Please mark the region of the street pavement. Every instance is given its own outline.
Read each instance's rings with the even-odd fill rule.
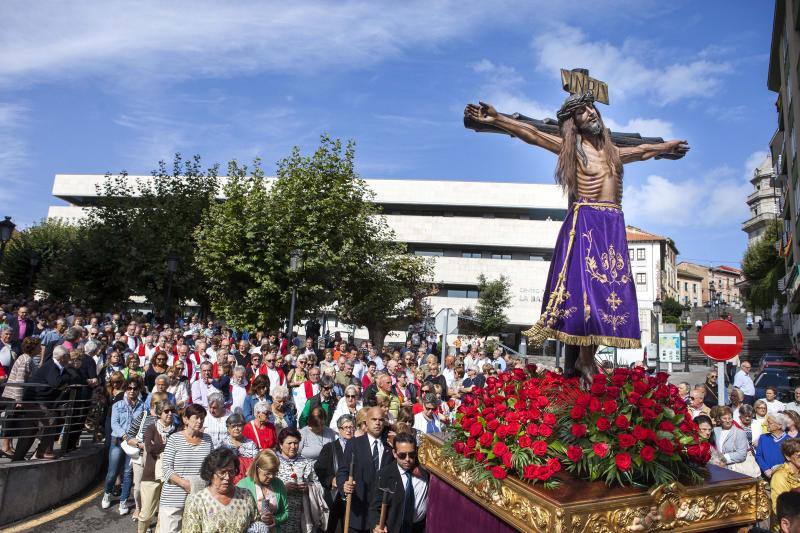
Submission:
[[[95,497],[86,503],[72,510],[64,516],[42,523],[38,521],[48,520],[49,512],[43,513],[37,517],[25,521],[22,525],[30,525],[24,529],[12,529],[12,531],[27,531],[39,533],[86,533],[91,532],[114,533],[136,532],[136,523],[131,519],[130,514],[123,516],[118,515],[116,502],[108,510],[103,510],[100,506],[102,493],[98,493]]]

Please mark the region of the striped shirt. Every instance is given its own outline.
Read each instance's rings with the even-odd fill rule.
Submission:
[[[212,441],[209,435],[203,434],[199,444],[193,445],[187,442],[183,431],[172,434],[168,439],[162,457],[163,478],[164,482],[160,498],[159,505],[163,507],[184,507],[187,494],[182,487],[168,481],[172,474],[177,474],[195,484],[199,478],[201,466],[205,458],[212,450]]]

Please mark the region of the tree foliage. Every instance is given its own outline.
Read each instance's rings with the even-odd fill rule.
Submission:
[[[742,265],[743,274],[749,285],[745,298],[749,308],[756,311],[771,308],[776,299],[780,305],[785,304],[785,296],[778,291],[777,283],[785,274],[785,264],[783,258],[779,256],[775,248],[775,243],[781,240],[782,228],[780,222],[772,222],[767,227],[761,237],[749,245],[744,254]]]
[[[290,156],[278,162],[276,179],[270,184],[257,161],[251,170],[232,161],[229,167],[229,180],[224,189],[226,201],[210,208],[196,233],[199,245],[198,262],[209,283],[209,293],[212,309],[236,326],[252,328],[280,324],[288,315],[292,286],[297,286],[297,316],[301,317],[337,305],[338,311],[360,325],[376,328],[387,327],[404,316],[412,316],[419,294],[412,289],[429,274],[422,262],[404,255],[373,202],[374,195],[354,169],[355,146],[323,136],[315,152],[308,157],[295,148]],[[289,270],[291,250],[302,251],[303,267],[295,273]]]
[[[173,254],[178,260],[178,267],[172,279],[172,294],[175,301],[192,298],[204,304],[206,290],[205,281],[196,265],[197,245],[193,234],[203,215],[214,203],[219,184],[216,165],[203,172],[199,155],[187,161],[176,153],[171,171],[163,160],[149,178],[139,179],[132,183],[124,171],[113,178],[109,173],[99,189],[97,203],[91,211],[83,227],[92,235],[93,251],[103,262],[97,275],[103,277],[104,285],[119,288],[124,298],[131,295],[143,295],[158,308],[164,307],[169,273],[166,268],[167,258]]]
[[[667,296],[662,303],[662,313],[665,323],[667,318],[674,318],[679,320],[674,323],[679,323],[681,315],[684,310],[684,307],[680,305],[678,301],[671,297]]]
[[[499,334],[506,325],[508,321],[505,311],[511,302],[510,285],[509,281],[502,274],[497,280],[488,280],[482,273],[478,279],[478,286],[479,296],[475,316],[478,333],[484,337]]]

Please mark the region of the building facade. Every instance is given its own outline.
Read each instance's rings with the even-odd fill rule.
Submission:
[[[754,188],[753,192],[747,197],[746,201],[751,214],[750,218],[742,224],[742,230],[748,234],[748,245],[752,243],[762,236],[769,223],[778,219],[778,212],[779,189],[775,188],[775,173],[772,161],[772,157],[768,155],[762,163],[756,168],[750,181]]]
[[[737,268],[723,265],[718,266],[713,266],[709,268],[709,290],[711,299],[717,298],[721,305],[727,305],[735,307],[742,307],[743,304],[740,292],[740,283],[744,278],[741,270]]]
[[[783,232],[780,244],[776,243],[785,261],[787,275],[778,282],[778,289],[785,293],[788,304],[784,312],[775,317],[787,325],[796,346],[800,345],[800,279],[799,271],[800,251],[798,244],[798,224],[800,220],[800,169],[797,155],[798,149],[797,128],[800,117],[800,103],[793,100],[799,94],[798,77],[800,73],[800,0],[776,0],[774,14],[767,80],[767,87],[777,94],[775,105],[776,112],[776,130],[769,143],[774,169],[774,185],[779,191],[779,218],[783,223]]]
[[[677,275],[679,290],[679,303],[693,307],[702,306],[703,304],[702,298],[704,282],[705,278],[701,275],[695,273],[683,267],[683,262],[677,266]]]

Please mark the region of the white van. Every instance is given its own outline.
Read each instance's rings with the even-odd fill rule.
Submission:
[[[616,351],[616,365],[620,367],[626,367],[631,368],[636,362],[644,362],[648,369],[655,369],[656,365],[656,345],[652,343],[642,348],[628,349],[615,348],[606,346],[599,346],[594,358],[600,362],[607,361],[615,362],[615,349]]]

